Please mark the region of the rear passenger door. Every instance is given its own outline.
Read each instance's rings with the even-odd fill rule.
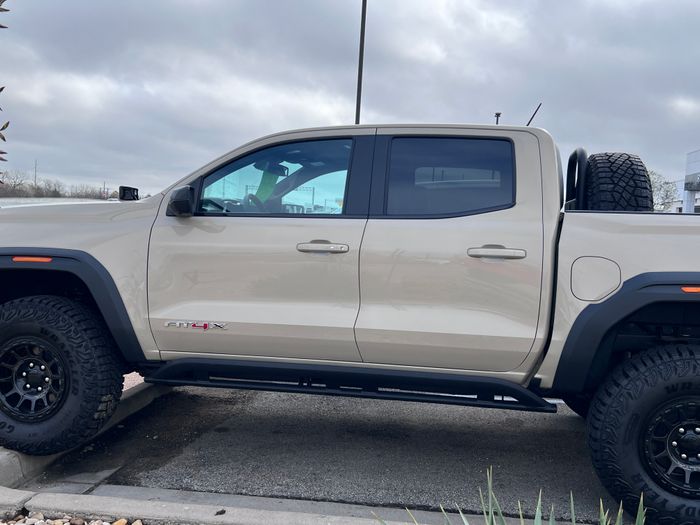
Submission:
[[[355,330],[360,352],[365,362],[428,367],[497,371],[514,370],[526,357],[534,343],[538,323],[543,262],[542,198],[538,140],[526,131],[516,133],[491,130],[437,128],[382,130],[377,138],[369,220],[363,238],[360,257],[361,306]]]

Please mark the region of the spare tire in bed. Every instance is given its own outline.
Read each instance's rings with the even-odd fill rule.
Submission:
[[[638,156],[625,153],[598,153],[588,156],[585,183],[586,209],[590,210],[613,211],[630,211],[649,212],[654,210],[651,182],[646,167]]]

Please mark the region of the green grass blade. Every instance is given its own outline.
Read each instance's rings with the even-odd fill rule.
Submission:
[[[492,525],[492,523],[489,518],[482,489],[479,486],[479,492],[481,504],[485,522],[486,525]]]
[[[576,518],[574,502],[573,492],[570,492],[570,505],[571,519],[571,523],[572,525],[576,525]]]
[[[387,525],[387,523],[381,518],[373,511],[371,512],[375,519],[382,525]]]
[[[525,518],[523,518],[523,506],[520,504],[520,500],[518,500],[518,516],[520,516],[520,525],[525,525]]]
[[[540,490],[539,494],[536,508],[534,521],[534,525],[543,525],[542,518],[542,491]]]
[[[615,521],[615,525],[624,525],[623,520],[623,505],[621,501],[619,507],[619,508],[616,520]]]
[[[518,506],[520,522],[520,525],[525,525],[525,521],[523,515],[522,506],[520,501],[518,499]]]
[[[496,517],[498,518],[498,525],[507,525],[501,509],[500,505],[496,496],[494,492],[493,497],[494,505]],[[494,517],[494,522],[495,524],[496,520]]]
[[[460,507],[456,505],[455,505],[462,521],[462,525],[470,525],[467,519],[462,512]]]
[[[492,467],[487,468],[487,477],[488,499],[489,523],[491,525],[495,523],[494,515],[493,496],[493,488]]]
[[[444,525],[451,525],[451,522],[447,513],[441,503],[439,506],[444,518]]]
[[[635,523],[635,525],[644,525],[645,522],[646,510],[644,506],[643,499],[643,493],[640,497],[640,500],[639,504],[636,518]]]
[[[419,524],[414,516],[408,508],[405,508],[406,512],[408,513],[412,520],[414,524],[415,525],[419,525]]]
[[[554,509],[554,505],[552,505],[550,510],[549,521],[549,525],[556,525],[555,520]]]
[[[609,512],[604,510],[602,499],[600,499],[599,522],[600,525],[609,525],[608,513]]]

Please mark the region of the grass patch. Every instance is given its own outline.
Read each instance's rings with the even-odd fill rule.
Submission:
[[[479,489],[484,525],[506,525],[506,519],[503,514],[499,501],[493,489],[493,471],[490,467],[487,471],[487,485],[486,492]],[[609,510],[604,509],[602,500],[600,500],[599,517],[599,525],[623,525],[623,508],[621,502],[616,514],[611,516]],[[535,510],[534,525],[555,525],[554,505],[550,507],[547,519],[543,511],[542,494],[540,490]],[[482,522],[480,517],[477,522],[473,517],[471,523],[460,508],[456,505],[459,520],[455,521],[458,517],[448,515],[444,508],[440,505],[445,525],[477,525]],[[635,519],[634,525],[644,525],[646,512],[643,503],[643,498],[640,498]],[[570,523],[576,525],[576,514],[573,493],[570,493],[570,512],[571,516]],[[406,508],[409,517],[414,525],[420,525],[411,511]],[[518,506],[521,525],[525,524],[521,504],[518,500]],[[375,514],[373,515],[381,525],[388,525],[382,518]]]

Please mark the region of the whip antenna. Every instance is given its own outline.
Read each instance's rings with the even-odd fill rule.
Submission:
[[[529,126],[535,117],[539,110],[542,105],[542,102],[540,102],[532,115],[528,121],[526,125],[526,127]]]

